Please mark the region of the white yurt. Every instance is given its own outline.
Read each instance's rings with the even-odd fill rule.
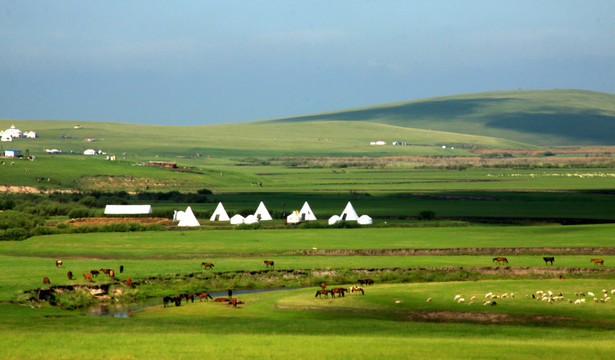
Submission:
[[[242,215],[238,214],[237,214],[230,218],[230,224],[236,225],[241,224],[244,222],[244,218]]]
[[[184,215],[186,213],[183,211],[179,211],[175,210],[174,212],[173,221],[176,222],[180,221]]]
[[[328,223],[330,225],[332,225],[340,221],[341,221],[341,217],[337,215],[333,215],[333,216],[329,218]]]
[[[367,215],[361,215],[358,220],[358,223],[361,225],[369,225],[373,224],[373,221],[371,217]]]
[[[256,215],[247,215],[249,216],[245,217],[244,222],[246,224],[252,224],[260,222]]]

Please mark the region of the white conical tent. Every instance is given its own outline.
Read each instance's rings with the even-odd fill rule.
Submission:
[[[369,225],[373,224],[373,221],[371,217],[367,215],[363,215],[359,217],[358,222],[361,225]]]
[[[238,214],[237,214],[230,218],[230,223],[234,225],[242,224],[244,222],[244,218],[242,215]]]
[[[301,209],[299,213],[299,217],[301,220],[310,221],[317,220],[307,201],[306,201]]]
[[[341,220],[346,221],[358,221],[359,216],[358,215],[350,202],[349,201],[341,216]]]
[[[342,221],[341,220],[340,216],[336,215],[334,215],[329,218],[328,223],[330,225],[332,225],[340,221]]]
[[[256,217],[261,221],[272,220],[273,220],[270,214],[262,201],[261,201],[254,215]]]
[[[190,206],[188,206],[181,219],[178,224],[178,226],[187,226],[185,227],[192,226],[200,226],[200,224],[196,218]]]
[[[210,219],[210,221],[229,221],[230,219],[222,203],[220,201],[217,207],[212,215]]]

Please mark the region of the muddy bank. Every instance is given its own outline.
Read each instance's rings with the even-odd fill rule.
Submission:
[[[433,249],[343,249],[300,250],[283,253],[286,255],[331,256],[417,256],[440,255],[615,255],[615,247],[533,247],[511,248],[495,248],[455,248]]]

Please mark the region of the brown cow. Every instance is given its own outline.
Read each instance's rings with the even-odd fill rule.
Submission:
[[[62,267],[62,260],[56,260],[56,267]]]
[[[201,265],[206,269],[212,269],[214,266],[214,264],[209,262],[203,262]]]
[[[44,277],[43,282],[43,284],[50,284],[50,279],[48,277]]]
[[[83,273],[84,278],[90,282],[93,282],[92,275],[89,273]]]
[[[127,286],[131,288],[132,288],[132,281],[130,277],[128,277],[126,278]]]
[[[274,261],[270,260],[265,260],[264,263],[267,268],[271,267],[272,269],[274,266]]]
[[[68,271],[67,274],[68,280],[75,280],[73,279],[73,275],[72,271]]]

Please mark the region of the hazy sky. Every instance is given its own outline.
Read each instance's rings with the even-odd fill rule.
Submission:
[[[416,1],[314,1],[199,1],[61,1],[0,1],[0,119],[89,120],[176,125],[191,125],[266,119],[445,95],[495,90],[573,88],[615,93],[615,0]]]

